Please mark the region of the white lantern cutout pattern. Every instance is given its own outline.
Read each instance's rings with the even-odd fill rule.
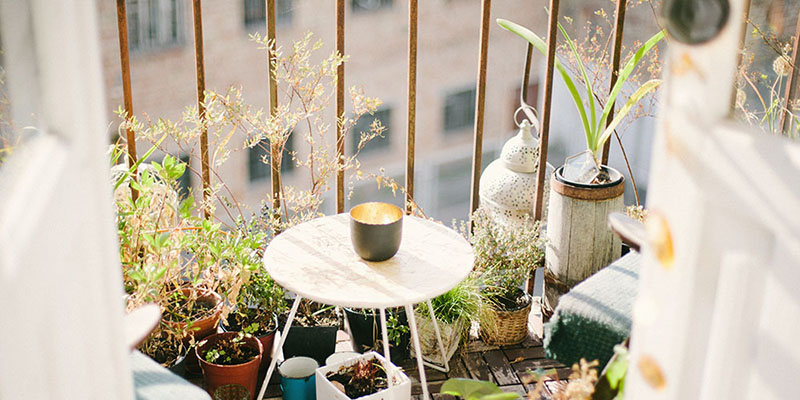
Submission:
[[[528,118],[517,124],[519,128],[518,133],[504,144],[499,158],[488,165],[481,176],[479,193],[481,206],[488,210],[497,223],[505,225],[515,224],[533,216],[536,191],[536,186],[539,157],[538,129],[539,125],[538,120],[525,110]],[[549,176],[554,168],[548,164],[543,199],[545,206],[549,195]],[[538,131],[536,136],[531,133],[534,128]],[[546,220],[546,208],[542,220]]]

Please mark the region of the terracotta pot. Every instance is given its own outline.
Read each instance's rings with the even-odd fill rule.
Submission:
[[[220,320],[223,303],[220,295],[210,290],[201,290],[197,301],[204,301],[213,302],[215,305],[213,309],[212,314],[205,318],[198,320],[192,322],[192,329],[190,334],[185,340],[187,343],[192,336],[196,342],[212,334],[217,332],[217,328]],[[189,296],[193,290],[197,289],[186,288],[181,290],[185,296]],[[182,322],[178,323],[174,323],[168,322],[182,328],[188,324]]]
[[[200,363],[207,392],[213,396],[216,389],[223,385],[234,384],[242,385],[248,389],[251,399],[257,394],[258,387],[257,384],[259,366],[261,362],[263,351],[262,343],[254,337],[248,337],[243,339],[248,347],[258,349],[258,356],[245,363],[236,365],[221,365],[207,362],[202,357],[210,347],[221,341],[229,341],[235,338],[239,332],[225,332],[208,336],[205,340],[195,348],[195,354]]]
[[[191,322],[192,331],[183,339],[184,345],[188,345],[193,337],[196,342],[212,334],[216,333],[220,320],[223,303],[220,295],[210,290],[201,290],[197,301],[207,301],[215,304],[211,314],[207,317]],[[200,368],[194,351],[189,351],[186,357],[184,368],[185,375],[200,375]],[[182,322],[163,321],[167,324],[182,329],[186,327],[188,323]],[[190,296],[191,292],[199,289],[189,288],[180,289],[184,296]]]
[[[261,342],[263,349],[262,359],[259,371],[259,377],[264,375],[271,361],[271,358],[274,341],[276,335],[278,324],[278,319],[276,314],[273,314],[275,326],[271,331],[266,334],[257,336],[257,339]],[[236,332],[242,327],[232,327],[226,322],[220,325],[223,332]]]

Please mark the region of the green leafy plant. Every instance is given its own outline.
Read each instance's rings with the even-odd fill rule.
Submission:
[[[466,227],[462,227],[462,233],[466,234],[475,251],[475,269],[480,275],[481,282],[484,286],[482,293],[490,304],[501,309],[513,309],[527,303],[527,297],[521,287],[535,269],[544,263],[544,237],[542,236],[540,223],[529,219],[510,226],[502,226],[494,221],[487,210],[480,208],[472,214],[473,228],[471,234]]]
[[[663,30],[655,34],[636,50],[619,72],[617,80],[610,93],[598,119],[597,109],[600,105],[596,101],[595,93],[575,43],[567,33],[563,26],[559,23],[559,30],[565,38],[568,47],[577,61],[580,78],[586,92],[586,105],[578,89],[578,86],[562,63],[557,58],[554,62],[555,67],[568,89],[578,112],[580,116],[585,135],[587,150],[592,153],[596,166],[600,169],[598,154],[615,129],[639,100],[657,88],[662,81],[656,79],[645,82],[629,97],[627,101],[616,113],[611,123],[606,128],[606,122],[623,87],[638,64],[646,54],[656,46],[658,42],[664,38],[665,34]],[[547,46],[544,40],[528,29],[513,22],[503,19],[498,19],[497,23],[506,30],[516,34],[529,42],[543,55],[547,55]]]
[[[512,400],[521,399],[520,395],[513,393],[508,393],[504,392],[496,385],[488,381],[484,381],[460,378],[452,378],[445,381],[440,390],[440,394],[446,394],[460,397],[466,400]]]
[[[220,340],[214,343],[212,347],[208,349],[201,355],[206,362],[221,365],[235,365],[242,364],[258,356],[258,351],[248,346],[245,339],[253,337],[249,334],[244,332],[238,332],[237,336],[230,340]],[[198,345],[202,345],[207,341],[201,341]]]
[[[496,322],[491,312],[491,305],[486,301],[481,291],[481,280],[475,275],[471,275],[449,291],[431,300],[437,321],[447,324],[461,324],[461,339],[467,340],[471,322],[476,322],[485,327],[490,326]],[[426,304],[421,304],[416,307],[416,312],[423,317],[429,317],[429,310]]]
[[[408,326],[400,321],[398,313],[389,313],[387,316],[387,333],[389,340],[390,344],[394,346],[400,346],[403,337],[409,335],[410,333]]]
[[[267,334],[277,328],[276,321],[276,316],[284,314],[288,308],[285,299],[285,292],[258,264],[255,263],[242,272],[242,285],[234,308],[227,319],[227,327],[234,330],[241,329],[254,335],[262,335]]]

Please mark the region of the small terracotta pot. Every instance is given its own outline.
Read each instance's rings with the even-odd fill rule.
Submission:
[[[278,324],[278,320],[277,315],[273,314],[275,328],[266,334],[257,336],[257,339],[261,342],[263,350],[262,359],[259,371],[259,376],[263,376],[265,373],[271,361],[271,358],[274,340],[276,335]],[[226,322],[220,325],[223,332],[236,332],[239,330],[236,330],[230,326]]]
[[[219,324],[223,304],[221,296],[215,292],[210,290],[203,290],[191,288],[184,288],[180,290],[186,297],[190,296],[192,291],[197,290],[201,290],[197,301],[206,301],[215,303],[211,316],[198,320],[192,322],[192,330],[183,340],[184,345],[188,345],[193,337],[196,342],[212,334],[216,333]],[[186,375],[199,375],[200,371],[199,365],[194,351],[189,351],[186,358],[184,371]],[[183,329],[188,325],[184,322],[178,322],[164,321],[166,324]]]
[[[239,332],[225,332],[208,336],[202,344],[198,345],[195,349],[195,354],[200,363],[207,392],[213,396],[216,389],[223,385],[236,384],[246,387],[251,395],[251,398],[255,396],[258,389],[257,384],[259,366],[261,362],[263,351],[262,343],[254,337],[248,337],[243,339],[248,347],[258,349],[258,356],[251,360],[245,363],[236,365],[221,365],[207,362],[203,359],[202,355],[212,346],[220,341],[229,341],[235,338]]]

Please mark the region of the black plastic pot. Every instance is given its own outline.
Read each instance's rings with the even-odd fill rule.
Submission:
[[[345,308],[345,314],[350,328],[351,338],[354,350],[358,352],[364,352],[370,350],[374,350],[383,355],[383,346],[381,343],[382,335],[379,311],[375,310],[374,315],[372,310],[354,310]],[[392,362],[395,363],[409,359],[409,351],[410,333],[405,332],[400,335],[400,342],[397,347],[390,343],[390,353]],[[407,316],[403,307],[396,310],[387,310],[387,319],[390,312],[398,313],[398,318],[401,325],[408,326]]]
[[[325,326],[303,327],[293,325],[284,342],[283,349],[284,358],[287,359],[296,356],[301,356],[310,357],[316,360],[319,365],[325,365],[325,359],[335,352],[336,342],[336,337],[338,329],[337,325]],[[282,331],[284,324],[282,324],[280,329]]]

